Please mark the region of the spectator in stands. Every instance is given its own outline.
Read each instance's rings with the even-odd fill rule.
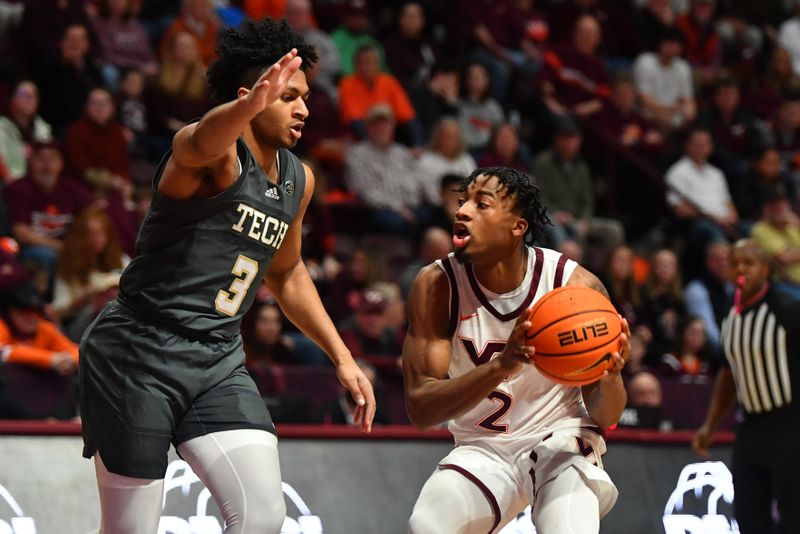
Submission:
[[[87,7],[90,3],[86,0],[26,0],[20,27],[19,34],[21,41],[19,49],[24,54],[28,70],[33,73],[40,67],[42,59],[57,56],[59,52],[60,40],[70,26],[77,25],[86,28],[91,24],[87,12]]]
[[[161,148],[168,149],[175,133],[192,120],[203,115],[209,108],[206,80],[206,70],[198,51],[195,39],[188,32],[178,32],[171,35],[171,44],[163,53],[161,70],[146,92],[146,102],[149,115],[148,122],[153,133],[161,137]]]
[[[514,16],[519,14],[518,10],[513,9],[513,3],[509,1],[475,0],[459,0],[458,7],[464,18],[464,23],[474,46],[469,55],[470,60],[485,65],[490,75],[490,91],[493,98],[502,103],[506,102],[510,80],[514,71],[531,72],[535,71],[540,62],[535,61],[522,50],[522,34],[517,30],[519,21],[514,21]]]
[[[800,93],[783,101],[779,107],[776,119],[772,127],[775,148],[779,151],[783,165],[788,168],[797,169],[800,165],[800,121]]]
[[[752,233],[753,240],[761,246],[771,261],[774,282],[778,289],[792,294],[794,298],[800,300],[800,222],[797,215],[792,209],[785,187],[779,183],[772,187],[765,190],[762,207],[763,217],[754,225]]]
[[[431,133],[429,146],[420,157],[418,163],[423,201],[431,205],[441,205],[440,189],[442,178],[448,174],[467,176],[476,168],[475,160],[465,151],[465,144],[457,120],[451,117],[445,117],[439,121]]]
[[[74,372],[78,365],[78,346],[61,333],[55,324],[41,317],[45,305],[33,287],[28,284],[24,284],[14,289],[2,299],[3,304],[0,319],[0,344],[3,348],[0,358],[3,363],[9,363],[32,366],[66,375]]]
[[[403,296],[407,297],[410,288],[420,269],[425,266],[432,263],[436,260],[446,257],[453,250],[452,235],[447,231],[438,227],[430,227],[424,232],[420,243],[418,256],[412,262],[406,266],[401,275],[400,280]]]
[[[428,222],[428,226],[434,226],[443,229],[452,235],[455,214],[459,206],[459,201],[461,194],[460,190],[465,179],[465,175],[458,175],[448,174],[442,177],[440,187],[440,203],[429,211]]]
[[[219,40],[220,24],[210,0],[184,0],[180,15],[167,30],[161,41],[160,54],[163,59],[170,57],[170,51],[178,34],[188,33],[194,38],[199,57],[205,67],[216,57],[216,48]]]
[[[419,170],[417,161],[408,149],[394,140],[395,121],[393,111],[387,104],[374,105],[367,113],[366,122],[367,139],[353,146],[347,154],[346,171],[346,179],[349,189],[372,210],[370,229],[374,231],[406,236],[417,223],[417,216],[414,211],[420,206]]]
[[[794,15],[786,20],[780,25],[778,33],[778,45],[790,54],[795,74],[800,75],[800,5],[795,5],[794,10]]]
[[[701,376],[707,376],[711,371],[711,353],[707,339],[704,321],[700,317],[689,316],[682,320],[678,333],[674,349],[666,352],[661,357],[661,364],[658,369],[665,374],[680,375],[686,375],[694,377]]]
[[[54,287],[53,310],[59,319],[65,334],[75,342],[79,342],[84,330],[108,302],[117,296],[120,274],[130,260],[121,250],[111,219],[102,209],[92,208],[83,211],[76,219],[66,234],[59,259],[58,272]]]
[[[529,167],[528,163],[522,159],[523,152],[520,139],[519,134],[515,126],[509,122],[504,122],[499,124],[493,129],[489,144],[486,151],[481,155],[478,161],[478,166],[483,167],[502,166],[514,168],[523,171]]]
[[[601,29],[596,19],[589,15],[583,15],[575,23],[572,42],[556,46],[545,54],[544,66],[540,72],[539,87],[542,99],[550,114],[559,117],[572,115],[583,118],[591,116],[600,110],[604,99],[608,98],[610,92],[608,72],[597,53],[601,42]]]
[[[367,357],[399,357],[402,349],[402,337],[400,331],[389,324],[388,310],[389,304],[387,297],[380,291],[368,289],[359,295],[354,315],[344,321],[339,325],[340,334],[345,344],[356,359]]]
[[[577,20],[582,16],[591,16],[601,23],[603,31],[603,44],[602,48],[603,56],[611,61],[630,54],[631,50],[636,44],[632,42],[634,33],[640,33],[638,26],[636,32],[629,31],[630,24],[618,2],[603,0],[566,0],[553,5],[548,14],[548,19],[552,34],[551,40],[555,44],[561,44],[569,41]]]
[[[661,34],[656,52],[644,52],[637,57],[634,64],[634,76],[646,117],[655,122],[664,131],[680,129],[694,120],[697,110],[694,95],[692,71],[688,62],[681,57],[682,40],[680,35],[675,29]]]
[[[500,105],[489,93],[489,75],[485,66],[479,63],[470,63],[465,72],[462,97],[458,105],[458,119],[468,150],[474,155],[480,152],[488,146],[493,129],[504,120],[504,114]]]
[[[18,243],[10,236],[0,237],[0,300],[2,300],[4,293],[28,280],[29,276],[27,271],[18,258],[20,248]]]
[[[41,115],[53,126],[55,135],[61,137],[69,125],[80,117],[89,92],[93,87],[101,86],[103,81],[100,69],[95,59],[90,53],[90,42],[86,26],[76,24],[66,27],[60,43],[60,55],[43,59],[36,82],[40,89]]]
[[[739,219],[724,175],[721,170],[709,163],[708,159],[714,149],[710,133],[706,130],[695,128],[689,132],[684,148],[684,156],[669,168],[665,177],[667,190],[666,201],[671,208],[676,219],[685,223],[689,227],[686,231],[690,251],[695,259],[699,259],[706,244],[713,239],[722,239],[739,235],[738,225]]]
[[[153,159],[159,157],[152,153],[152,143],[148,131],[148,116],[147,107],[144,99],[145,77],[141,71],[134,69],[122,70],[120,75],[119,88],[116,101],[117,119],[121,126],[127,130],[126,137],[133,139],[129,145],[129,151],[132,156],[144,156]]]
[[[741,179],[747,170],[748,162],[747,158],[753,156],[758,149],[764,146],[764,138],[758,130],[753,117],[741,104],[740,91],[737,81],[724,75],[718,79],[715,85],[711,106],[703,110],[697,117],[697,125],[710,132],[714,141],[714,148],[710,160],[716,166],[720,168],[730,182]]]
[[[343,78],[340,83],[340,109],[342,123],[348,126],[357,139],[362,139],[366,136],[364,120],[369,109],[379,104],[387,106],[391,109],[395,121],[406,130],[410,146],[420,146],[422,142],[422,131],[413,108],[403,87],[393,75],[379,72],[378,54],[375,48],[370,45],[365,45],[357,50],[355,57],[355,73]]]
[[[647,280],[642,288],[637,327],[645,326],[650,330],[649,357],[654,361],[675,346],[678,340],[678,329],[685,315],[685,305],[683,301],[683,287],[680,274],[678,259],[675,253],[669,249],[660,249],[652,256],[650,272]]]
[[[293,339],[284,333],[284,318],[279,306],[274,301],[268,300],[254,306],[248,313],[247,323],[243,330],[244,344],[248,367],[253,366],[279,364],[297,365],[303,363],[303,356],[299,351]]]
[[[356,248],[351,252],[350,257],[346,260],[344,269],[338,274],[326,299],[327,309],[332,319],[337,325],[351,314],[356,308],[360,294],[364,291],[373,280],[373,268],[369,257],[364,249]]]
[[[15,180],[23,177],[27,172],[27,161],[30,155],[33,143],[49,142],[52,138],[51,126],[38,115],[39,99],[39,90],[33,81],[25,79],[18,82],[12,90],[7,117],[0,117],[0,158],[6,165],[10,179]]]
[[[779,184],[783,187],[792,203],[797,200],[797,187],[790,174],[784,171],[781,167],[780,155],[776,149],[767,147],[761,150],[760,154],[753,160],[746,174],[734,180],[729,178],[731,192],[737,211],[742,219],[753,223],[760,218],[763,201],[767,192]]]
[[[745,94],[744,100],[747,108],[760,118],[766,120],[770,120],[775,116],[775,111],[784,99],[796,97],[800,92],[800,75],[794,72],[790,55],[784,48],[775,47],[772,51],[769,63],[764,74],[756,77]]]
[[[728,260],[729,252],[729,245],[722,241],[713,241],[706,246],[704,269],[698,277],[686,284],[683,294],[687,315],[702,318],[709,350],[718,358],[722,356],[720,341],[720,325],[732,302],[733,292],[733,286],[730,280]]]
[[[633,76],[622,74],[614,78],[610,98],[604,102],[601,111],[593,117],[590,123],[597,132],[602,134],[613,143],[619,146],[631,149],[636,153],[659,154],[663,148],[664,137],[658,130],[655,125],[642,116],[637,105],[637,91]]]
[[[14,236],[21,245],[20,260],[29,261],[53,273],[66,231],[77,214],[89,204],[90,198],[88,191],[84,187],[72,180],[61,176],[64,165],[60,149],[55,143],[35,145],[30,163],[30,170],[28,176],[9,185],[4,192],[6,203],[9,207]]]
[[[310,0],[286,0],[285,16],[290,27],[302,36],[307,43],[313,46],[319,58],[314,66],[315,85],[326,92],[334,100],[338,99],[337,78],[341,70],[341,60],[338,49],[331,37],[325,32],[315,27],[313,17],[312,6]],[[315,120],[321,115],[315,111]]]
[[[637,28],[636,37],[639,41],[637,47],[639,51],[652,51],[657,49],[662,35],[670,31],[674,26],[676,17],[671,0],[646,0],[644,4],[637,8],[633,16],[633,27]]]
[[[67,174],[76,179],[82,180],[93,188],[98,187],[104,188],[113,181],[130,179],[130,160],[128,150],[129,139],[124,129],[116,119],[114,105],[111,93],[104,88],[96,88],[90,91],[86,102],[84,116],[69,127],[64,142],[64,146]]]
[[[113,89],[117,87],[121,69],[138,69],[148,76],[156,75],[158,68],[158,64],[146,30],[136,18],[134,0],[100,0],[97,4],[97,16],[93,18],[92,25],[99,47],[99,57],[103,62],[103,72],[105,80],[108,86]]]
[[[331,36],[339,52],[342,67],[341,74],[345,76],[355,73],[358,50],[368,46],[374,49],[378,57],[379,70],[386,71],[385,52],[380,42],[371,35],[367,0],[347,0],[347,6],[344,10],[341,20],[342,24],[332,32]]]
[[[622,372],[623,377],[631,377],[642,371],[650,370],[650,368],[645,361],[648,349],[648,343],[646,340],[646,335],[641,331],[631,333],[631,349],[628,361]]]
[[[306,103],[307,107],[314,116],[314,120],[305,122],[301,138],[293,151],[300,158],[312,158],[317,161],[320,166],[328,172],[328,176],[335,175],[337,182],[328,184],[330,189],[341,189],[342,185],[338,179],[344,164],[346,152],[349,142],[348,129],[341,124],[338,103],[325,88],[317,85],[317,74],[320,68],[320,61],[306,68],[306,80],[310,90]],[[315,191],[322,190],[319,185]]]
[[[590,236],[598,239],[609,249],[624,243],[624,230],[620,222],[595,216],[595,198],[594,183],[590,169],[580,153],[583,137],[578,125],[570,119],[564,119],[558,124],[552,147],[539,155],[532,168],[533,174],[541,188],[544,201],[551,215],[553,226],[547,228],[548,238],[556,248],[569,239],[585,242]]]
[[[432,129],[442,117],[449,116],[458,117],[459,109],[459,99],[461,83],[459,71],[453,63],[440,62],[433,66],[429,77],[424,84],[418,85],[410,90],[408,95],[426,136],[430,137]]]
[[[675,25],[683,34],[686,57],[699,81],[701,86],[710,85],[715,78],[722,59],[720,39],[715,26],[716,22],[714,18],[715,0],[690,0],[690,10],[676,18]]]
[[[654,374],[646,371],[640,371],[633,375],[628,384],[628,399],[627,404],[620,418],[620,426],[625,427],[647,429],[659,429],[662,425],[662,413],[663,399],[660,381]]]
[[[608,290],[611,302],[617,310],[628,322],[632,330],[636,332],[635,328],[638,324],[639,309],[641,305],[641,293],[639,285],[636,280],[634,270],[634,261],[635,257],[632,249],[624,244],[612,249],[608,256],[607,265],[602,277],[604,285]],[[649,336],[645,339],[645,343],[649,343]]]
[[[411,1],[403,3],[397,16],[397,29],[384,41],[389,69],[409,92],[416,85],[425,84],[429,78],[432,68],[439,56],[439,51],[425,31],[426,19],[424,8],[417,2]]]
[[[356,406],[350,395],[345,389],[340,387],[340,392],[337,397],[336,403],[324,408],[318,419],[324,424],[345,425],[356,425],[354,418]],[[356,363],[363,372],[365,376],[371,383],[377,399],[380,397],[380,384],[375,366],[363,359],[356,358]],[[373,425],[384,425],[392,423],[389,418],[381,407],[377,407],[373,421]],[[381,402],[381,406],[385,405]]]

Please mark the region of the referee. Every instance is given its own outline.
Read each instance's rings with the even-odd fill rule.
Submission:
[[[733,307],[722,322],[721,341],[726,360],[717,377],[712,398],[705,421],[693,436],[692,445],[697,454],[706,456],[716,430],[738,400],[743,409],[744,417],[737,429],[733,451],[732,468],[735,493],[734,512],[741,534],[765,534],[772,531],[772,502],[776,498],[785,533],[800,534],[800,463],[798,459],[800,432],[800,408],[797,401],[800,381],[800,302],[771,288],[769,283],[770,267],[765,253],[753,240],[741,240],[734,245],[730,254],[731,270],[737,281],[737,296]]]

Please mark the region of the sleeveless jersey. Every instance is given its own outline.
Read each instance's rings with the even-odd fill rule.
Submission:
[[[577,264],[559,253],[550,249],[527,247],[528,257],[526,273],[522,284],[510,293],[496,294],[483,287],[477,279],[470,264],[459,263],[452,254],[436,263],[446,272],[450,285],[450,327],[452,349],[449,370],[449,377],[460,376],[496,357],[504,349],[518,316],[549,291],[566,283]],[[482,442],[495,449],[509,450],[518,442],[543,431],[572,426],[596,426],[589,417],[583,402],[580,388],[564,386],[551,381],[539,373],[533,365],[525,365],[522,371],[505,381],[467,413],[451,421],[448,426],[458,444]]]
[[[119,300],[146,320],[161,324],[176,331],[214,338],[229,339],[238,334],[242,316],[252,304],[271,260],[281,245],[300,204],[305,186],[305,172],[299,160],[287,150],[278,150],[279,184],[269,182],[242,139],[238,139],[237,150],[241,170],[238,178],[228,189],[210,198],[175,200],[160,194],[156,189],[171,151],[165,155],[154,176],[152,204],[140,230],[136,245],[137,255],[121,275]]]

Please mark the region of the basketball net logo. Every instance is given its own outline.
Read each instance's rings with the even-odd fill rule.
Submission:
[[[738,534],[739,530],[736,522],[731,516],[734,491],[732,476],[726,465],[721,462],[703,462],[687,465],[682,469],[675,489],[670,496],[665,507],[663,521],[666,534]],[[728,514],[723,514],[720,508],[720,500],[727,504]],[[693,493],[694,498],[688,501],[684,498]]]
[[[196,499],[196,505],[195,514],[185,518],[169,515],[162,515],[158,528],[158,534],[222,534],[223,530],[221,522],[216,516],[208,513],[208,506],[211,495],[209,490],[203,487]],[[323,530],[320,518],[312,514],[309,508],[293,487],[283,481],[282,486],[283,492],[289,503],[294,505],[300,514],[296,519],[286,516],[280,534],[322,534]],[[175,460],[169,464],[165,477],[164,494],[161,508],[166,511],[167,505],[167,496],[173,489],[179,489],[184,497],[189,497],[194,483],[200,483],[199,479],[187,463],[181,460]],[[29,531],[17,531],[12,534],[29,534]],[[0,534],[5,534],[2,530],[2,522],[0,522]]]
[[[25,516],[21,508],[11,494],[4,486],[0,485],[0,496],[14,516],[7,521],[0,519],[0,534],[36,534],[36,528],[33,518]]]

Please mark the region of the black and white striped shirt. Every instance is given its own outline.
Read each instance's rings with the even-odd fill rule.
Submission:
[[[761,300],[738,313],[735,308],[731,308],[721,325],[721,342],[735,381],[738,399],[748,418],[789,407],[797,396],[800,379],[800,303],[785,295],[770,289]]]

